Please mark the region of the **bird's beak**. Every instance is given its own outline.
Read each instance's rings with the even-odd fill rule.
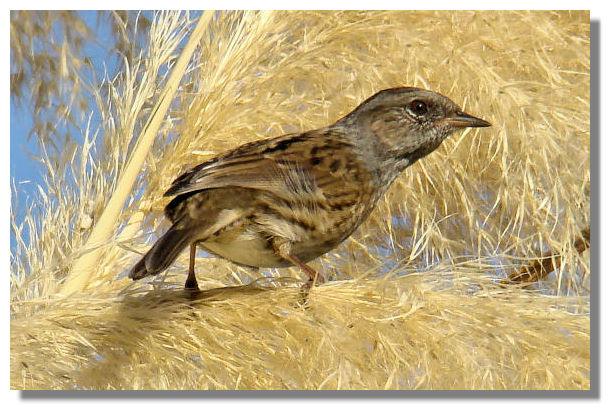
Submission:
[[[444,120],[448,125],[458,128],[477,127],[487,127],[491,126],[491,123],[463,112],[459,111],[452,116],[448,117]]]

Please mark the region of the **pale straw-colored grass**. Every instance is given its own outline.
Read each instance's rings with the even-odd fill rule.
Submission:
[[[589,389],[589,252],[578,255],[572,243],[589,223],[589,14],[585,12],[421,12],[325,12],[215,13],[196,59],[190,66],[124,210],[102,249],[101,261],[82,291],[67,297],[59,294],[75,259],[81,254],[93,222],[97,223],[138,136],[167,79],[167,66],[179,51],[170,52],[191,22],[173,13],[159,15],[152,23],[149,48],[127,60],[123,71],[98,94],[103,129],[83,128],[84,144],[67,160],[68,173],[50,165],[47,187],[42,187],[39,203],[22,224],[13,223],[18,242],[12,262],[11,293],[11,386],[18,389],[356,389]],[[349,240],[313,265],[325,272],[330,282],[313,290],[307,310],[296,305],[301,274],[293,269],[257,273],[214,258],[198,258],[196,271],[205,294],[191,299],[180,291],[186,271],[187,255],[151,282],[129,282],[124,275],[165,226],[162,193],[178,173],[218,152],[255,139],[324,126],[334,121],[380,88],[411,84],[436,90],[461,103],[468,112],[492,121],[493,127],[456,135],[397,180],[370,218]],[[552,249],[562,255],[562,267],[532,289],[501,288],[496,280]],[[20,225],[30,228],[30,240],[20,240]],[[252,282],[249,288],[224,288]]]

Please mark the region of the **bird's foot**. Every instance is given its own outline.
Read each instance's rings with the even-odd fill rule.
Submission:
[[[191,290],[198,291],[199,289],[198,283],[195,274],[191,273],[189,273],[187,279],[185,283],[185,289],[187,290]]]
[[[309,277],[307,281],[301,286],[300,291],[300,305],[305,306],[307,302],[309,294],[311,290],[314,286],[322,284],[325,280],[322,274],[310,268],[310,272],[308,273]]]

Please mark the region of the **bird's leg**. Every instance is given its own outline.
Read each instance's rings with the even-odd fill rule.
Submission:
[[[196,241],[190,245],[190,259],[188,275],[187,279],[185,283],[185,289],[195,290],[199,289],[197,280],[196,278],[194,269],[195,265],[196,245]]]
[[[311,267],[290,253],[290,241],[278,244],[274,243],[274,250],[279,256],[297,266],[308,276],[308,281],[303,284],[300,290],[305,297],[313,286],[324,282],[323,276]]]
[[[300,267],[308,276],[308,280],[302,285],[301,290],[303,292],[307,295],[311,288],[316,285],[324,282],[324,279],[321,274],[306,264],[301,261],[296,257],[294,255],[290,255],[288,259],[290,261],[295,265]]]

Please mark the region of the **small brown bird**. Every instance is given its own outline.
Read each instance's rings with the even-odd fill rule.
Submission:
[[[418,88],[402,87],[380,91],[362,103],[353,111],[330,126],[302,133],[286,135],[245,144],[199,165],[178,177],[164,195],[175,197],[165,208],[165,214],[173,225],[131,270],[130,277],[135,280],[159,273],[167,268],[186,247],[190,246],[190,263],[185,288],[198,289],[194,268],[197,244],[212,253],[238,264],[254,267],[277,267],[298,266],[309,276],[305,291],[322,278],[306,263],[330,251],[351,235],[368,216],[395,178],[411,164],[435,150],[450,133],[468,127],[489,127],[490,123],[463,112],[459,106],[443,95]]]

